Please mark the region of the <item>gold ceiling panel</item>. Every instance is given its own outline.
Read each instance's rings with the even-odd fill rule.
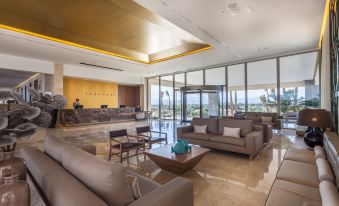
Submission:
[[[153,13],[131,0],[4,0],[0,2],[0,28],[10,30],[83,48],[148,64],[154,63],[193,53],[209,49],[212,47],[209,45],[161,17]]]

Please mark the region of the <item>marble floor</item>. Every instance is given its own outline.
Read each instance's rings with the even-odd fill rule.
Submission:
[[[250,206],[263,205],[273,183],[276,174],[288,147],[302,148],[306,147],[302,138],[295,135],[295,130],[284,129],[279,134],[275,133],[273,138],[270,143],[262,150],[258,156],[250,161],[248,156],[223,151],[213,150],[192,170],[182,175],[182,177],[192,180],[194,185],[195,206],[219,206],[230,205],[237,206],[243,205]],[[25,147],[29,145],[41,148],[45,137],[51,135],[58,137],[71,144],[78,146],[89,144],[95,145],[97,149],[97,156],[101,158],[107,159],[109,144],[108,131],[116,129],[127,128],[129,133],[134,133],[136,126],[150,124],[147,122],[126,122],[115,124],[106,124],[56,129],[41,129],[33,136],[28,139],[23,139],[18,142],[18,148]],[[131,158],[129,162],[125,161],[123,164],[130,169],[140,174],[150,178],[162,185],[178,176],[162,170],[150,160],[142,156]],[[169,142],[175,141],[176,133],[176,127],[181,124],[171,121],[152,121],[151,125],[153,129],[167,133]],[[32,189],[32,205],[43,205],[33,187]],[[112,160],[113,163],[119,163],[118,158]]]

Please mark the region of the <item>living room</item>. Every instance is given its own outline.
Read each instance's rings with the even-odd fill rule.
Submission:
[[[339,206],[338,72],[338,20],[336,0],[270,1],[227,0],[207,1],[147,0],[77,1],[51,0],[22,2],[13,0],[0,2],[0,144],[1,148],[0,185],[0,205],[34,206],[53,205],[57,206],[74,205],[151,206],[266,205],[312,205]]]

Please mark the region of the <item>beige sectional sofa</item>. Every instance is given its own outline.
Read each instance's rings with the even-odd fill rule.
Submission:
[[[266,206],[304,205],[321,206],[339,206],[339,195],[338,191],[339,185],[339,167],[338,169],[339,157],[338,153],[339,149],[339,137],[334,133],[327,132],[324,136],[324,147],[316,146],[313,151],[308,149],[296,149],[292,148],[288,149],[284,157],[284,159],[279,169],[269,195],[266,201]]]
[[[254,126],[252,120],[241,120],[229,119],[207,118],[194,118],[190,126],[181,127],[177,128],[177,134],[178,138],[182,138],[187,139],[189,143],[209,148],[212,148],[229,151],[250,155],[254,155],[258,153],[261,149],[263,145],[263,128],[259,126]],[[224,127],[241,128],[240,133],[240,138],[234,137],[223,136],[223,131]],[[193,129],[195,125],[207,125],[207,134],[194,133]]]
[[[47,205],[60,206],[98,206],[102,205],[121,206],[189,206],[194,206],[193,195],[193,185],[191,181],[179,177],[171,181],[164,185],[161,185],[149,179],[136,174],[126,169],[121,164],[114,164],[98,158],[86,152],[62,142],[56,138],[48,137],[45,142],[44,147],[44,152],[32,147],[22,149],[22,154],[27,166],[29,173],[38,189],[41,193]],[[138,188],[133,184],[129,184],[130,181],[138,184]]]
[[[255,124],[267,124],[272,125],[273,129],[281,130],[282,128],[283,123],[283,119],[279,119],[279,117],[277,113],[263,112],[245,112],[245,119],[249,119],[254,121]],[[270,122],[264,122],[262,121],[262,117],[271,117],[272,119],[272,121]]]

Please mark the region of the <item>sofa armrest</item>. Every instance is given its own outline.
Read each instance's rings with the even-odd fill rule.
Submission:
[[[246,135],[245,139],[246,145],[246,149],[248,153],[248,154],[253,155],[257,154],[261,149],[263,145],[263,131],[252,131],[252,132]]]
[[[193,185],[191,181],[178,177],[173,180],[169,182],[157,189],[141,197],[135,201],[129,204],[128,206],[174,206],[172,205],[179,206],[194,206]]]
[[[283,119],[277,119],[275,122],[275,126],[277,127],[274,127],[278,130],[281,130],[283,126]]]
[[[182,134],[186,133],[193,132],[193,126],[185,126],[183,127],[178,127],[177,130],[177,137],[182,138]]]
[[[133,172],[132,171],[127,169],[126,172],[126,174],[134,176],[136,176],[138,180],[138,183],[141,194],[143,195],[147,194],[160,187],[161,187],[161,185],[154,181],[148,178]]]

